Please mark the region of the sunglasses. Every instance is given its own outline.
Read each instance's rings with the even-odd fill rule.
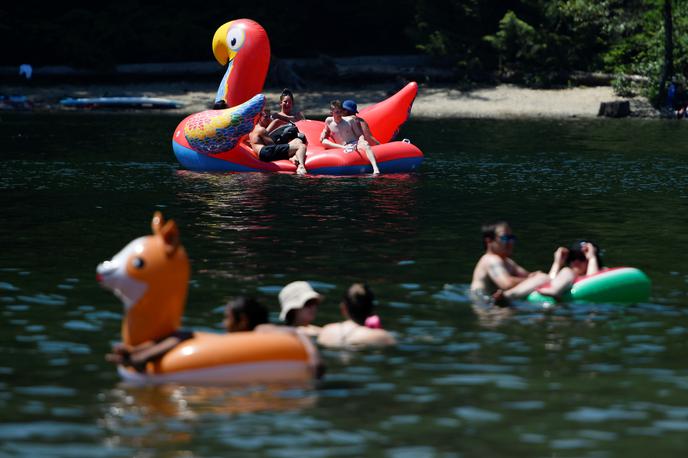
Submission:
[[[516,236],[512,234],[506,234],[498,237],[498,240],[503,243],[507,243],[511,241],[512,242],[516,241]]]

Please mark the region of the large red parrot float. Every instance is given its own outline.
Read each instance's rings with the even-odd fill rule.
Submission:
[[[261,162],[246,141],[265,103],[265,97],[260,94],[268,71],[270,56],[270,46],[266,31],[257,23],[246,18],[225,23],[216,32],[213,39],[213,53],[220,65],[228,65],[214,102],[224,101],[228,108],[191,114],[179,124],[173,135],[173,150],[178,160],[185,168],[196,171],[265,172],[294,172],[296,167],[291,161]],[[406,173],[415,170],[423,161],[423,154],[416,146],[407,141],[390,141],[408,117],[418,90],[417,83],[410,83],[396,94],[380,103],[361,110],[359,116],[366,120],[372,133],[381,143],[372,147],[382,173]],[[370,173],[372,168],[365,154],[356,151],[349,153],[341,149],[325,149],[319,138],[324,126],[322,121],[303,120],[295,124],[306,136],[308,144],[306,167],[311,174],[349,175]]]

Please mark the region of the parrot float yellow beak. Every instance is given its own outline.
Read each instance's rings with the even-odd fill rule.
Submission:
[[[240,46],[237,47],[237,39],[241,39],[241,44],[243,44],[244,33],[243,29],[234,30],[232,39],[235,45],[231,46],[227,43],[228,37],[228,33],[236,21],[231,21],[224,24],[217,29],[213,37],[212,46],[213,54],[217,61],[223,66],[234,59]]]

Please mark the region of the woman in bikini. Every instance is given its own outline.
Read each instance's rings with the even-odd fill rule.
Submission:
[[[340,305],[340,310],[346,321],[329,324],[323,327],[318,337],[318,343],[323,346],[335,348],[346,348],[377,347],[388,346],[396,344],[395,338],[388,332],[380,327],[380,321],[378,316],[374,314],[374,296],[367,284],[355,283],[349,287]]]

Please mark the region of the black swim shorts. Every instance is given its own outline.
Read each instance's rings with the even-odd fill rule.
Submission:
[[[290,148],[288,144],[273,144],[264,146],[260,151],[259,159],[264,162],[271,162],[275,161],[289,158],[289,148]]]

